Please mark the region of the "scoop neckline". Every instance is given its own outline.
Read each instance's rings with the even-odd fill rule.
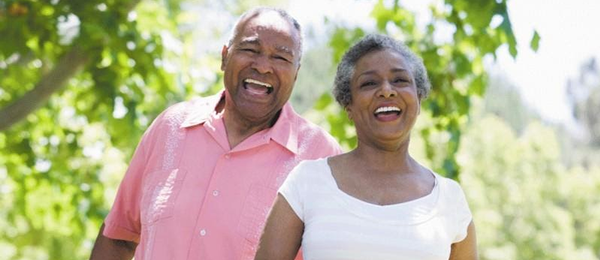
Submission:
[[[336,181],[331,167],[329,164],[329,157],[321,159],[321,163],[323,163],[326,169],[327,186],[334,191],[336,200],[346,205],[344,208],[350,211],[354,214],[364,218],[379,222],[384,222],[392,224],[404,224],[408,225],[421,223],[430,219],[438,212],[438,204],[440,199],[441,187],[441,176],[430,170],[435,180],[431,192],[424,196],[407,201],[393,204],[383,205],[376,204],[362,200],[351,195],[340,189]],[[388,218],[391,214],[392,218]]]

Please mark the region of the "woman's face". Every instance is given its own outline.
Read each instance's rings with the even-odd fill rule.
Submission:
[[[392,50],[384,49],[367,54],[358,60],[350,83],[352,101],[346,108],[350,118],[355,124],[359,141],[377,144],[386,144],[397,145],[408,141],[411,129],[415,122],[420,110],[420,101],[418,97],[414,78],[408,65],[400,54]]]

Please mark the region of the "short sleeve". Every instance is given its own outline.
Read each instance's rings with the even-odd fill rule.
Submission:
[[[104,221],[105,229],[104,227],[103,236],[114,239],[131,241],[139,243],[141,231],[141,200],[143,189],[144,174],[146,170],[148,154],[147,150],[156,132],[155,128],[162,115],[161,114],[153,123],[144,134],[139,144],[134,153],[124,177],[120,184],[111,210]]]
[[[453,240],[453,244],[459,242],[465,239],[467,235],[468,227],[472,219],[472,214],[471,212],[463,190],[457,183],[453,181],[455,186],[454,191],[455,218],[454,218],[456,225],[456,234]]]
[[[302,175],[306,175],[302,172],[306,171],[305,162],[302,162],[293,169],[287,177],[283,184],[279,187],[278,193],[284,197],[295,213],[303,222],[304,220],[304,201],[302,180]]]

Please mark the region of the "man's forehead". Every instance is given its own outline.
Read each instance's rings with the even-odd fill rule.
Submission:
[[[296,30],[290,22],[284,18],[278,13],[273,11],[263,11],[265,12],[258,13],[247,18],[245,22],[245,27],[251,26],[260,29],[270,29],[285,32],[291,35],[297,32]]]
[[[252,36],[246,37],[242,36],[241,41],[240,39],[239,44],[240,46],[247,45],[261,45],[260,39],[256,36]],[[283,45],[277,44],[273,47],[278,51],[283,52],[293,56],[298,55],[298,54],[294,49],[294,48]]]
[[[275,32],[280,34],[291,41],[296,45],[299,45],[300,37],[298,30],[287,20],[278,13],[268,11],[251,15],[239,24],[237,35],[242,37],[239,40],[256,36],[261,32]]]

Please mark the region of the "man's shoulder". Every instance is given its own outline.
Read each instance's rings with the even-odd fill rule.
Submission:
[[[156,140],[167,138],[171,136],[177,136],[181,135],[184,128],[190,126],[202,123],[209,116],[212,111],[211,106],[214,102],[215,96],[210,96],[208,97],[199,97],[189,100],[176,103],[171,105],[164,110],[156,117],[148,128],[145,133],[145,139]]]
[[[322,127],[297,114],[295,114],[294,122],[294,126],[297,130],[299,138],[323,138],[334,141],[336,140]]]
[[[292,121],[298,140],[299,147],[301,152],[307,150],[308,146],[316,147],[319,148],[329,150],[325,155],[331,155],[339,153],[341,149],[336,139],[324,129],[316,124],[299,115],[294,112]],[[315,156],[308,156],[311,158],[318,158],[322,157],[322,155],[314,157]]]
[[[186,124],[195,124],[206,119],[211,114],[220,98],[219,94],[215,95],[202,97],[196,97],[189,100],[176,103],[170,106],[161,113],[157,118],[158,123],[166,123],[171,126],[176,124],[179,126],[186,126]]]

